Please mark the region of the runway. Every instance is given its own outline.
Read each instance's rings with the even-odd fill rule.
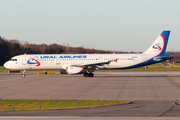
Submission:
[[[67,110],[45,111],[24,111],[0,112],[0,116],[36,116],[40,115],[47,116],[72,116],[95,117],[178,117],[180,116],[179,112],[180,108],[178,105],[176,106],[173,105],[174,102],[180,102],[180,72],[160,72],[162,73],[154,72],[122,72],[118,73],[95,73],[95,77],[91,78],[82,77],[82,75],[29,75],[25,78],[23,78],[19,75],[0,75],[0,98],[3,99],[68,99],[79,99],[98,100],[96,99],[105,100],[126,100],[134,102],[128,105],[124,105],[107,107],[93,108],[87,109]]]

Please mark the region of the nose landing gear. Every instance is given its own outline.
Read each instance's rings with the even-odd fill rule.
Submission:
[[[27,71],[25,70],[24,69],[22,76],[23,78],[26,77],[25,72]]]

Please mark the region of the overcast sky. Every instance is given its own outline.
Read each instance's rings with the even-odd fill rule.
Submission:
[[[63,43],[67,43],[71,46],[74,47],[84,46],[86,48],[91,48],[107,50],[124,51],[131,51],[142,52],[146,50],[150,46],[163,30],[171,30],[171,33],[167,50],[170,51],[180,51],[180,34],[179,30],[180,26],[180,0],[0,0],[0,36],[6,39],[16,39],[22,42],[28,41],[30,43],[40,44],[44,43],[46,44],[50,44],[54,43],[63,45]]]

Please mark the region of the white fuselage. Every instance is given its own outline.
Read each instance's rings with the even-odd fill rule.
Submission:
[[[119,69],[128,67],[136,65],[148,60],[149,59],[155,56],[151,55],[137,54],[30,54],[28,55],[19,55],[14,57],[9,61],[6,63],[5,64],[6,68],[16,69],[19,70],[28,70],[32,69],[37,70],[42,70],[55,69],[53,70],[67,69],[65,68],[72,65],[76,65],[89,63],[93,64],[94,63],[98,63],[110,61],[114,61],[107,64],[105,64],[101,66],[98,66],[99,69]],[[38,64],[35,60],[36,60],[40,63],[38,66]],[[112,60],[114,60],[117,59],[117,62]],[[36,59],[34,60],[32,58]]]

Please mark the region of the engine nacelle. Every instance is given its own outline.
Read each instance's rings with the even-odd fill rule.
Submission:
[[[80,74],[84,73],[84,68],[80,67],[69,66],[68,68],[67,66],[66,73],[69,74]]]

